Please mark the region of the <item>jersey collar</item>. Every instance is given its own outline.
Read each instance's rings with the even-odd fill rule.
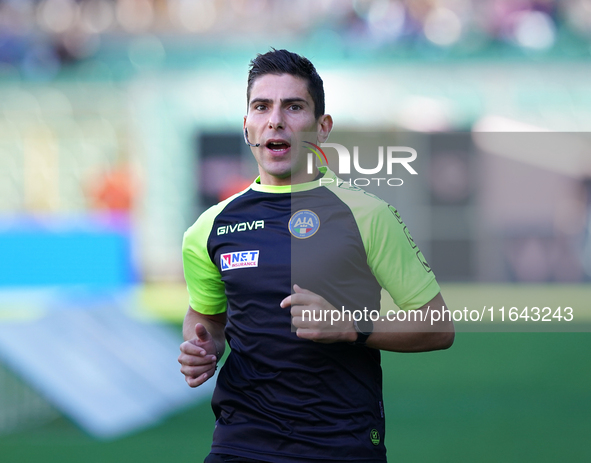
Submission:
[[[323,175],[321,179],[316,180],[309,182],[291,185],[264,185],[260,184],[260,176],[256,178],[250,187],[255,191],[270,193],[289,193],[312,190],[321,186],[320,180],[331,179],[334,181],[328,183],[332,184],[336,179],[336,175],[326,166],[322,166],[318,168]]]

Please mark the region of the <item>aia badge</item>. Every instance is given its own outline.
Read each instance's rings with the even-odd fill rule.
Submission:
[[[220,258],[221,270],[224,271],[234,269],[252,267],[258,267],[259,250],[254,250],[250,251],[242,251],[222,254]]]
[[[300,210],[293,214],[289,222],[289,231],[295,238],[302,239],[306,239],[311,237],[318,231],[320,224],[319,216],[310,210]]]

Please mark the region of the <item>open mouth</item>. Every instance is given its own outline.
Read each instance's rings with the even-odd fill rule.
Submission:
[[[282,152],[286,150],[291,146],[287,141],[283,140],[269,140],[266,144],[265,146],[272,151],[277,152]]]

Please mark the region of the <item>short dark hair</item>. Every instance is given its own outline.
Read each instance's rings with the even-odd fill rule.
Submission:
[[[306,58],[283,49],[279,50],[273,48],[265,54],[258,54],[250,63],[247,88],[247,102],[250,102],[250,93],[254,82],[257,78],[267,74],[276,74],[274,75],[287,74],[307,80],[308,91],[314,103],[314,113],[316,120],[325,113],[325,97],[322,79],[317,72],[313,64]]]

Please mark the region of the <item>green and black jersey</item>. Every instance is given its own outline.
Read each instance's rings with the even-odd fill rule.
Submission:
[[[395,209],[376,197],[346,183],[338,183],[334,173],[324,167],[322,187],[318,181],[290,186],[268,186],[255,182],[246,190],[207,210],[185,234],[183,246],[184,269],[192,309],[205,314],[227,313],[226,338],[232,350],[219,374],[212,405],[216,418],[212,452],[221,453],[275,462],[332,461],[386,462],[384,415],[382,401],[382,376],[379,350],[346,343],[321,344],[298,338],[292,328],[289,308],[280,308],[280,302],[291,293],[294,283],[322,296],[335,307],[351,310],[379,310],[381,287],[386,288],[401,309],[417,309],[435,297],[440,290],[433,274]]]

